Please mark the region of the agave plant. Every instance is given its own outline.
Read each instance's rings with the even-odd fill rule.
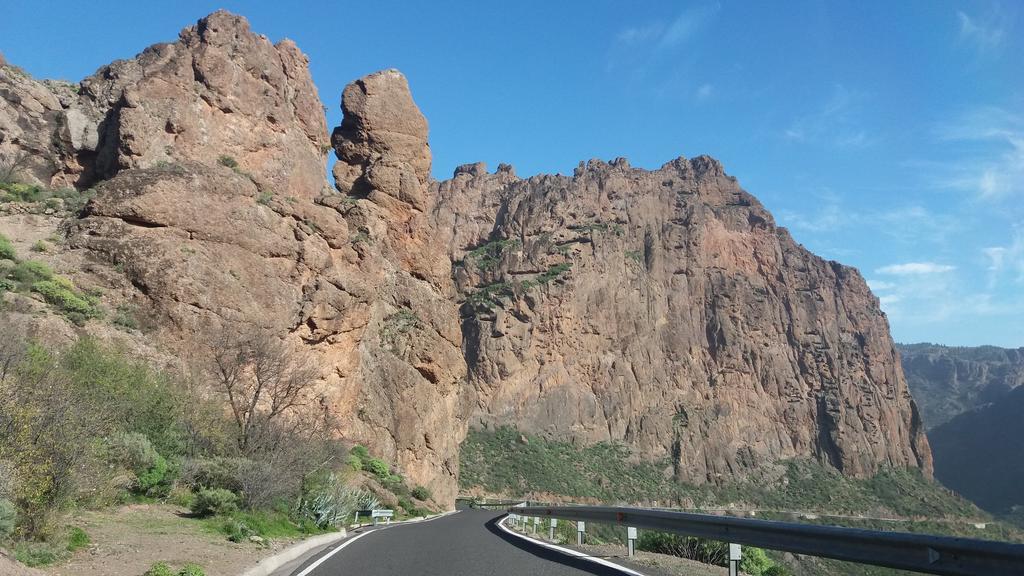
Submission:
[[[322,529],[341,526],[358,510],[376,509],[380,507],[380,503],[376,496],[368,491],[344,485],[342,481],[335,475],[331,474],[322,481],[311,487],[300,497],[296,507],[296,517],[309,519]]]

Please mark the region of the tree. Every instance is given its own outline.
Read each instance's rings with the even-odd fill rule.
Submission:
[[[244,454],[275,450],[282,441],[299,436],[309,439],[329,431],[329,411],[325,398],[314,394],[319,371],[309,354],[294,349],[267,329],[251,328],[235,334],[220,334],[211,340],[209,348],[212,352],[209,371],[214,388],[226,398],[230,414],[236,427],[238,448]]]

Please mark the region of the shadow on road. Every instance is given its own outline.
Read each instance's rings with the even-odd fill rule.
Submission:
[[[498,525],[503,517],[499,517],[489,521],[485,525],[488,531],[502,539],[507,543],[544,560],[563,565],[580,571],[584,573],[600,576],[622,576],[622,572],[584,559],[568,556],[562,553],[540,546],[505,533]]]

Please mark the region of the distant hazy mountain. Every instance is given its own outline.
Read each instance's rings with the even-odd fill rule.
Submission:
[[[1008,349],[991,346],[969,347],[952,347],[923,343],[910,345],[896,344],[901,356],[904,371],[911,393],[920,409],[926,429],[932,429],[950,420],[960,414],[986,405],[1008,394],[1011,390],[1024,383],[1024,348]]]

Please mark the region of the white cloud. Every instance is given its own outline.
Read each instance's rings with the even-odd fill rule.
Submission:
[[[928,262],[908,262],[910,263],[895,264],[882,267],[876,270],[876,273],[888,275],[904,276],[946,273],[955,270],[955,266]]]
[[[716,3],[694,6],[684,9],[670,22],[656,22],[643,26],[636,26],[623,29],[616,35],[616,39],[619,44],[637,47],[646,47],[661,51],[673,49],[686,43],[708,26],[720,9],[720,5]]]
[[[1016,283],[1024,283],[1024,226],[1019,226],[1014,229],[1013,237],[1007,245],[983,248],[982,252],[988,261],[989,281],[990,287],[995,286],[1004,275],[1010,275],[1012,281]]]
[[[844,85],[837,83],[832,86],[831,95],[823,104],[792,121],[790,125],[782,131],[782,137],[786,140],[797,142],[822,143],[841,148],[860,148],[873,144],[874,140],[863,126],[862,111],[866,94],[848,89]]]
[[[884,295],[879,297],[879,301],[882,306],[890,306],[899,302],[902,300],[902,297],[898,295]]]
[[[699,86],[695,93],[695,97],[699,100],[703,101],[708,99],[712,97],[714,93],[714,88],[712,84],[706,83]]]
[[[1002,19],[1001,15],[995,14],[982,18],[973,18],[960,10],[956,13],[959,24],[959,41],[974,45],[978,50],[984,53],[991,52],[999,49],[1003,43],[1005,35],[1005,30],[999,23]]]
[[[938,186],[971,192],[983,200],[1000,200],[1010,196],[1024,194],[1024,117],[997,107],[981,107],[963,114],[951,122],[937,128],[936,133],[941,140],[971,144],[984,150],[965,155],[952,164],[943,164],[936,166],[940,171]]]
[[[878,280],[867,280],[867,283],[870,289],[874,291],[883,291],[892,289],[897,287],[897,284],[890,282]]]

